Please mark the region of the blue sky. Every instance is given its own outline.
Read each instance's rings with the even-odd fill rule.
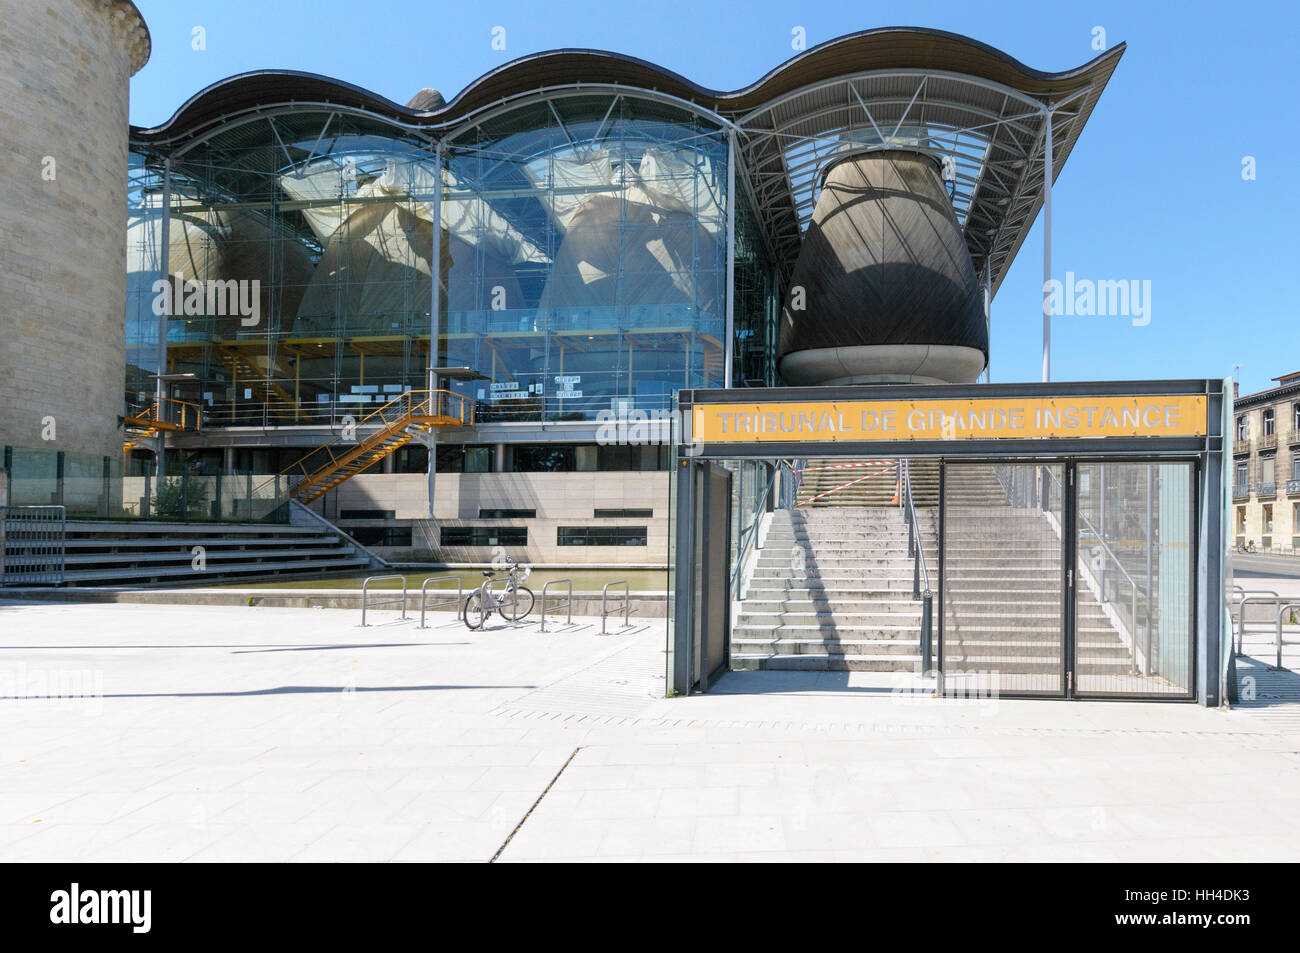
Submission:
[[[1243,393],[1270,386],[1271,378],[1300,369],[1300,312],[1292,291],[1300,266],[1300,133],[1295,122],[1300,91],[1295,65],[1300,6],[1290,2],[1231,4],[1023,0],[943,2],[694,3],[520,2],[431,3],[427,0],[136,0],[152,31],[153,58],[131,83],[131,121],[144,126],[162,122],[198,89],[232,74],[258,68],[300,69],[342,78],[402,103],[426,85],[451,97],[482,73],[520,55],[561,47],[605,48],[654,61],[707,86],[729,90],[748,84],[793,54],[791,30],[803,26],[809,46],[845,33],[878,26],[905,25],[946,29],[989,43],[1039,70],[1062,70],[1090,60],[1093,27],[1102,26],[1110,46],[1125,41],[1129,48],[1053,192],[1054,277],[1151,280],[1151,322],[1143,328],[1116,317],[1057,317],[1053,325],[1053,379],[1064,380],[1228,376],[1239,363]],[[1041,358],[1042,225],[1029,236],[993,304],[992,370],[996,381],[1039,379]],[[494,26],[506,27],[506,51],[491,49]],[[1245,155],[1256,160],[1256,180],[1241,178]],[[206,50],[191,49],[195,26],[206,31]]]

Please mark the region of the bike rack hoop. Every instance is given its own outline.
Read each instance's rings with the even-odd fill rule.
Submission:
[[[451,604],[451,600],[444,600],[431,606],[427,604],[428,586],[432,583],[439,583],[451,580],[456,582],[456,595],[454,604],[458,612],[463,600],[463,592],[461,576],[453,574],[428,577],[423,581],[421,588],[420,609],[420,620],[418,628],[426,628],[425,617],[426,610],[430,608],[434,609]]]
[[[565,585],[567,590],[564,601],[551,606],[552,610],[567,609],[566,625],[572,625],[572,580],[567,578],[548,581],[543,585],[541,596],[540,631],[545,633],[547,606],[546,602],[548,591],[551,586]]]
[[[629,627],[630,603],[630,587],[627,579],[606,583],[602,589],[601,618],[601,635],[606,634],[606,619],[609,611],[608,602],[609,591],[610,587],[622,586],[621,607],[623,611],[624,619],[623,629]],[[617,602],[614,606],[614,611],[618,611],[620,606]]]
[[[1278,607],[1276,618],[1276,659],[1275,670],[1283,670],[1282,660],[1284,615],[1288,612],[1300,609],[1300,602],[1290,602]]]
[[[406,577],[399,574],[369,576],[364,579],[362,590],[363,598],[361,622],[361,627],[366,627],[366,615],[368,607],[374,607],[397,604],[401,604],[401,621],[406,619],[406,608],[407,586]],[[380,600],[372,602],[369,599],[369,586],[373,581],[400,579],[402,583],[402,594],[400,599]]]
[[[1279,605],[1281,598],[1277,592],[1268,590],[1244,590],[1234,585],[1233,590],[1240,590],[1242,597],[1237,604],[1237,650],[1236,655],[1244,655],[1244,641],[1246,621],[1245,616],[1245,607],[1251,603],[1272,603],[1275,608]]]

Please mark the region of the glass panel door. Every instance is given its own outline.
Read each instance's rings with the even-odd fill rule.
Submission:
[[[1063,695],[1066,689],[1063,465],[945,463],[942,590],[941,667],[945,694],[1000,694]]]
[[[1077,471],[1075,626],[1075,690],[1079,695],[1192,697],[1193,689],[1192,641],[1193,471],[1191,463],[1079,463]]]

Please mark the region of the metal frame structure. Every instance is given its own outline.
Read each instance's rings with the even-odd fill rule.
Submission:
[[[163,240],[166,247],[173,177],[191,150],[246,125],[267,122],[290,171],[328,153],[323,147],[342,116],[388,128],[444,168],[448,148],[502,114],[544,101],[565,135],[569,135],[554,103],[569,97],[611,96],[611,105],[596,137],[610,125],[609,116],[624,97],[659,103],[689,112],[714,125],[727,142],[726,274],[723,386],[733,386],[736,204],[742,194],[749,199],[778,279],[787,282],[814,207],[825,162],[847,149],[920,149],[945,160],[951,171],[952,201],[973,262],[984,283],[986,319],[996,292],[1041,208],[1045,225],[1043,263],[1045,284],[1051,273],[1051,188],[1125,50],[1122,43],[1075,69],[1053,73],[1037,71],[993,48],[957,34],[921,28],[881,28],[838,37],[800,53],[747,87],[729,92],[709,89],[643,60],[601,51],[568,49],[528,55],[484,74],[450,101],[422,100],[436,108],[404,106],[357,86],[319,75],[289,71],[259,71],[229,78],[198,92],[160,127],[131,129],[132,145],[155,156],[163,173]],[[295,158],[280,131],[286,117],[317,114],[321,123],[306,157]],[[1050,376],[1050,314],[1045,290],[1043,378]],[[433,198],[436,221],[446,200],[438,174]],[[439,282],[433,281],[430,324],[437,323]],[[439,261],[440,228],[434,227],[433,262]],[[160,375],[166,370],[165,347],[159,350]]]
[[[1081,514],[1074,488],[1078,486],[1077,471],[1079,464],[1145,465],[1150,464],[1187,464],[1192,468],[1190,510],[1190,560],[1201,552],[1200,534],[1209,528],[1196,518],[1200,510],[1200,494],[1205,476],[1200,472],[1212,463],[1203,456],[1184,454],[1112,455],[1103,452],[1092,454],[1078,454],[1044,457],[1034,455],[985,457],[946,456],[940,459],[940,485],[947,484],[949,465],[964,466],[988,464],[1059,466],[1063,472],[1060,482],[1048,471],[1061,496],[1061,627],[1059,691],[999,688],[999,696],[1052,699],[1113,699],[1163,701],[1187,701],[1195,698],[1203,659],[1197,649],[1198,592],[1203,588],[1194,564],[1190,567],[1191,589],[1188,606],[1190,634],[1188,666],[1189,689],[1186,693],[1140,692],[1108,693],[1078,688],[1076,625],[1080,583],[1078,549]],[[939,692],[944,693],[945,595],[943,584],[947,545],[952,537],[946,530],[945,490],[940,489],[940,513],[938,637],[937,667]],[[1226,654],[1219,656],[1225,665],[1233,647],[1229,637]],[[1221,556],[1219,573],[1224,570]]]
[[[1226,696],[1231,643],[1224,637],[1226,616],[1226,461],[1231,455],[1227,428],[1231,410],[1231,382],[1212,379],[1176,381],[1090,382],[1056,384],[882,385],[770,389],[762,395],[766,404],[868,400],[904,401],[945,399],[1201,395],[1205,397],[1207,431],[1203,436],[930,440],[910,439],[825,441],[815,444],[816,456],[933,457],[943,461],[1059,463],[1090,462],[1144,463],[1193,462],[1193,506],[1192,631],[1195,699],[1206,706],[1218,706]],[[753,390],[682,391],[679,395],[680,425],[676,435],[674,559],[691,558],[702,546],[694,481],[699,468],[720,460],[773,459],[808,456],[808,442],[744,441],[717,443],[697,442],[692,435],[692,409],[697,406],[755,401]],[[685,666],[698,650],[699,636],[695,628],[695,601],[729,594],[695,593],[693,573],[674,568],[674,611],[671,615],[668,684],[671,692],[707,691],[707,682]],[[940,620],[943,614],[944,529],[941,509],[939,525]],[[1063,532],[1073,540],[1073,526],[1068,518]]]

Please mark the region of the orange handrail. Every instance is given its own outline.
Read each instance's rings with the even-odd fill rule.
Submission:
[[[411,417],[442,417],[456,420],[463,426],[473,425],[473,399],[445,390],[414,390],[404,392],[356,422],[350,429],[357,431],[381,422],[387,428]],[[346,442],[350,453],[360,441],[353,437],[345,441],[346,434],[340,434],[280,472],[282,476],[296,473],[307,477],[329,463],[337,462],[339,458],[334,452],[340,442]],[[443,413],[444,405],[448,411],[453,400],[460,403],[459,413]],[[416,395],[430,395],[416,403]],[[429,410],[421,413],[427,404]],[[321,452],[326,456],[317,458]]]
[[[132,391],[126,391],[125,396],[142,398],[147,404],[140,413],[133,414],[129,412],[131,408],[128,400],[124,420],[146,428],[199,432],[201,428],[201,409],[198,404],[173,398],[159,398],[155,395]],[[171,419],[178,416],[179,420]]]

